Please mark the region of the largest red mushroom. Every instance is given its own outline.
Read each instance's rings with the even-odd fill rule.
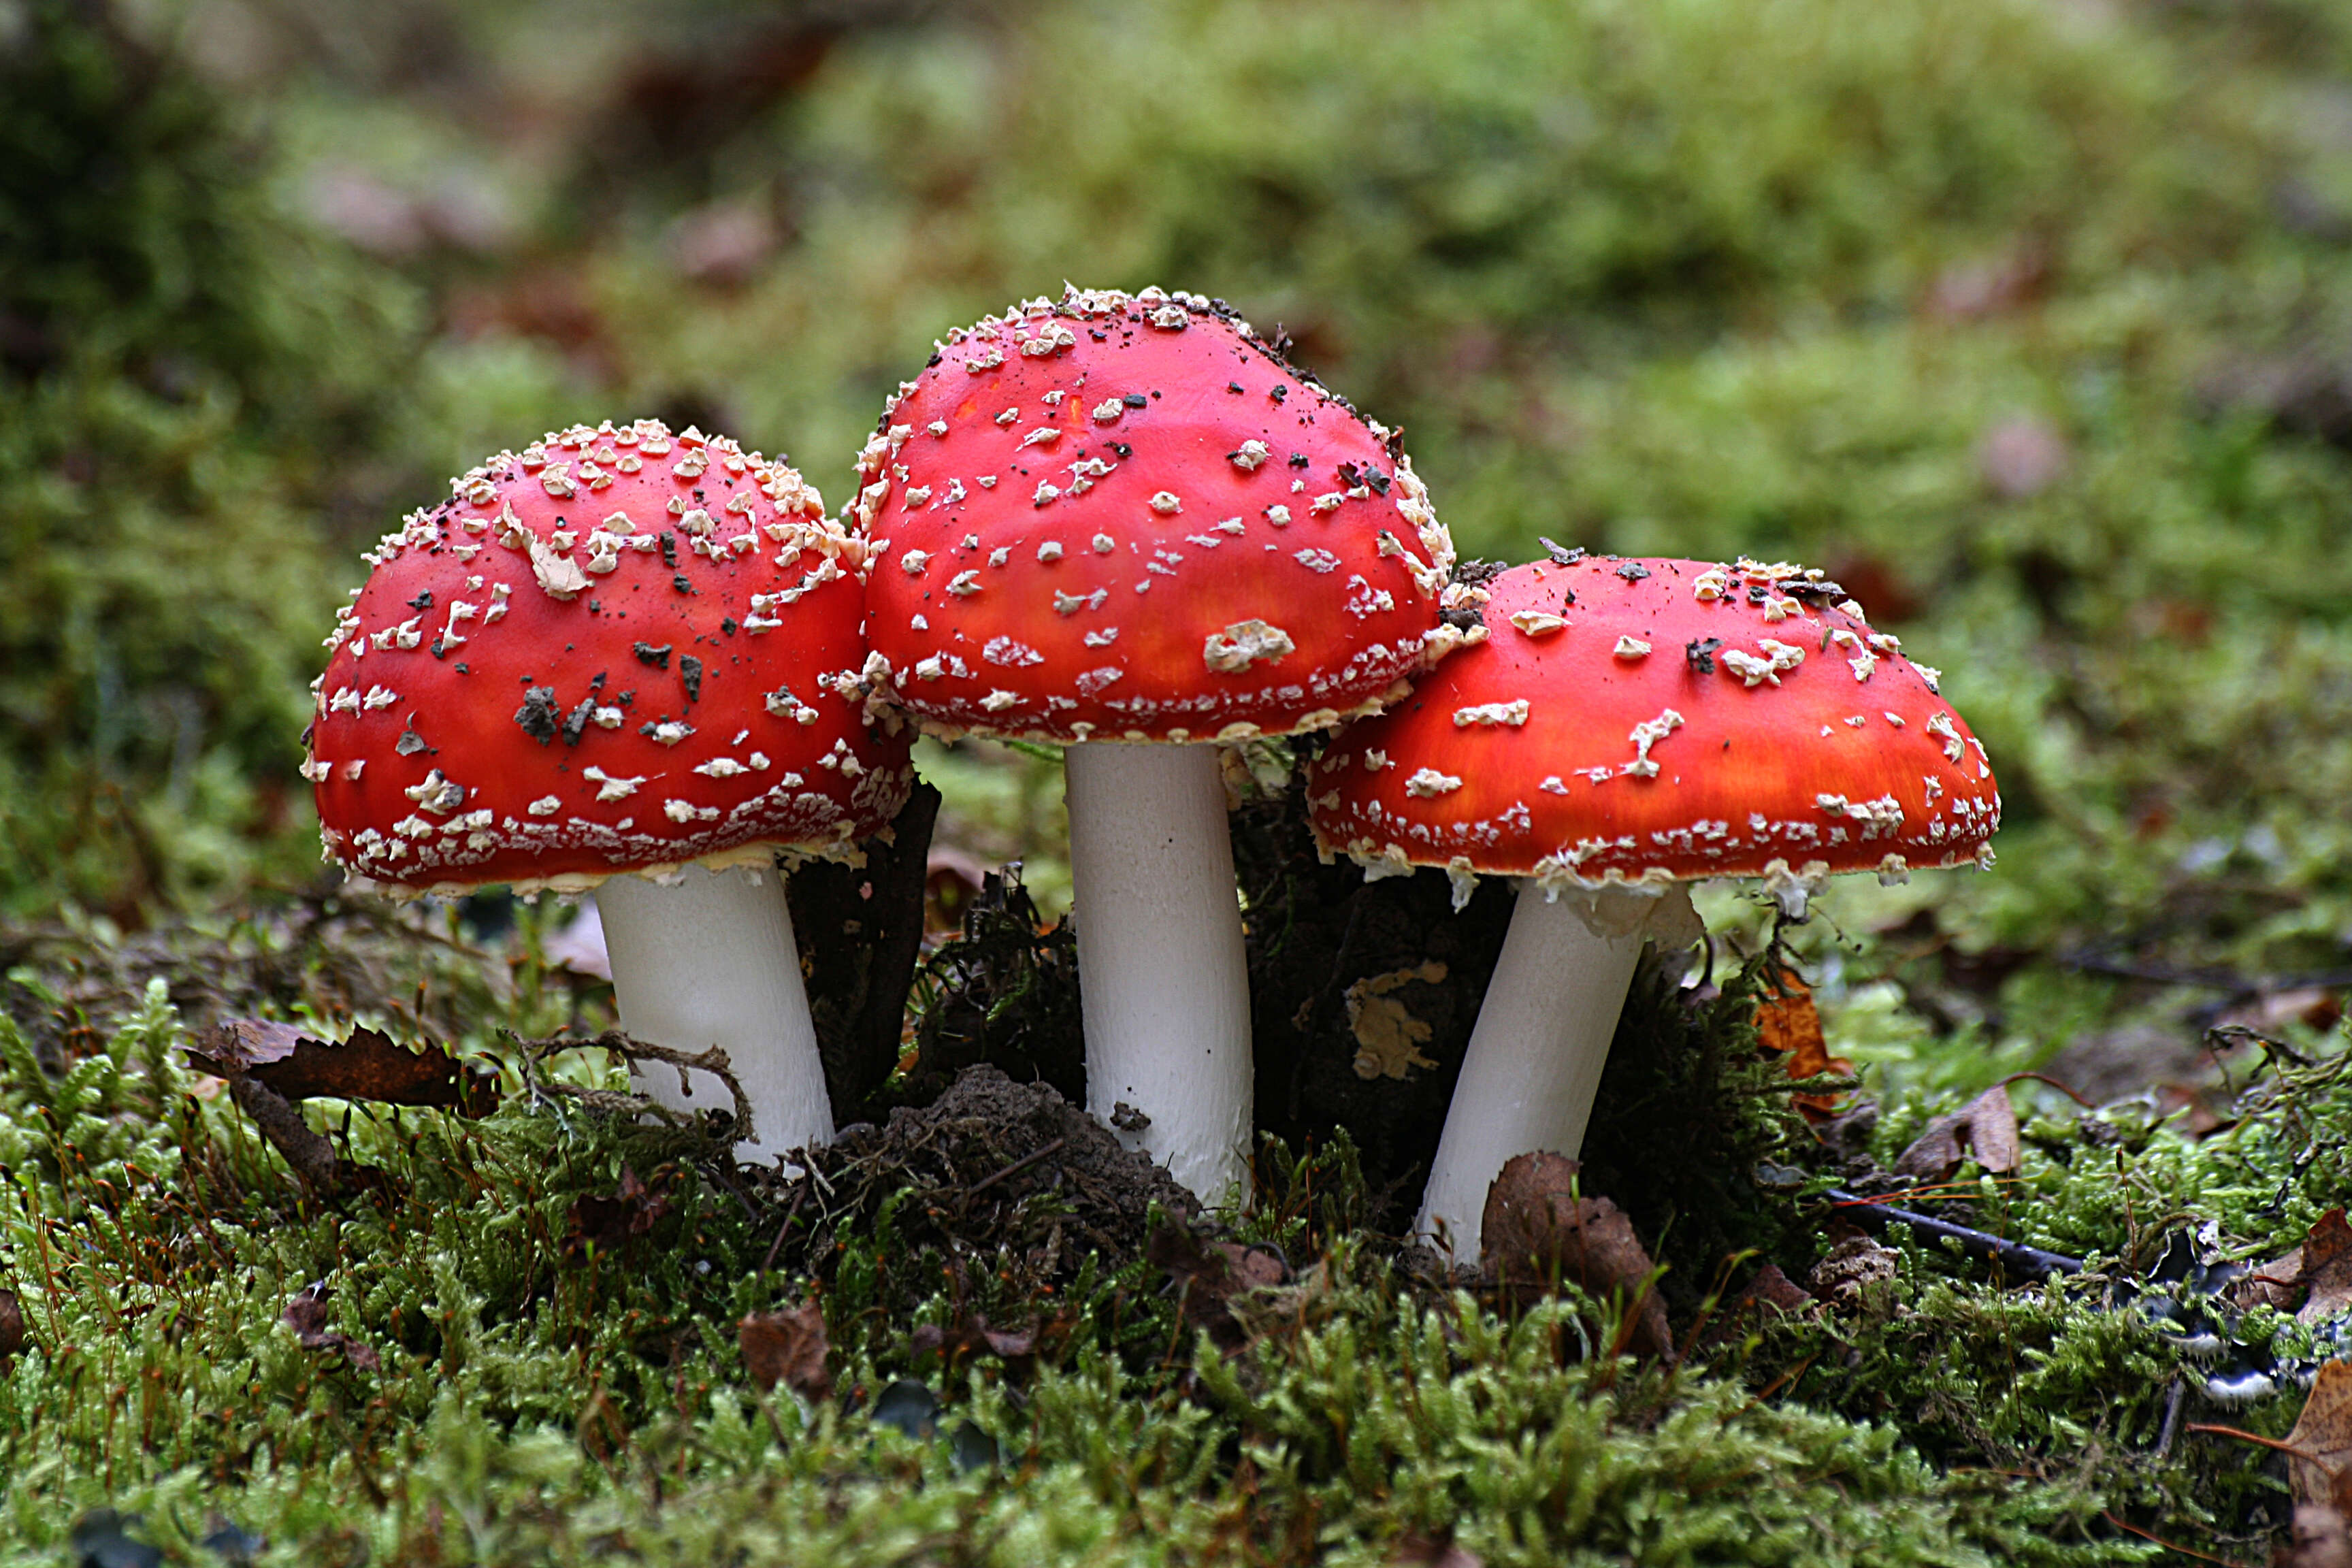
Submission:
[[[931,727],[1064,744],[1091,1108],[1212,1201],[1244,1182],[1251,1122],[1248,1002],[1241,927],[1214,742],[1327,728],[1376,708],[1478,626],[1449,579],[1454,552],[1396,437],[1288,365],[1221,303],[1150,289],[1138,295],[1072,290],[950,333],[922,374],[898,390],[863,456],[856,516],[877,557],[869,589],[869,638],[902,703]]]
[[[1494,578],[1485,613],[1495,637],[1450,660],[1389,713],[1349,727],[1312,766],[1310,816],[1323,847],[1349,854],[1372,876],[1443,866],[1464,898],[1478,874],[1520,879],[1513,921],[1471,1037],[1425,1194],[1420,1226],[1475,1258],[1487,1188],[1508,1157],[1535,1150],[1576,1154],[1635,963],[1645,939],[1674,946],[1700,935],[1681,883],[1716,877],[1759,878],[1793,916],[1829,874],[1861,869],[1901,879],[1912,867],[1989,864],[2001,805],[1984,751],[1938,690],[1938,672],[1910,661],[1822,574],[1790,566],[1605,557],[1523,565]]]
[[[404,899],[510,882],[519,891],[596,889],[624,1026],[642,1039],[690,1051],[723,1046],[753,1109],[754,1133],[738,1151],[753,1159],[829,1140],[834,1130],[777,860],[846,854],[895,815],[911,784],[910,735],[870,729],[851,683],[862,664],[864,546],[825,518],[820,497],[792,469],[720,438],[641,422],[574,427],[493,458],[453,482],[450,500],[411,515],[367,557],[373,571],[331,634],[304,768],[315,789],[327,856],[347,868],[352,885]],[[665,1068],[646,1079],[656,1096],[676,1106],[726,1104],[713,1079],[689,1100],[684,1075]]]

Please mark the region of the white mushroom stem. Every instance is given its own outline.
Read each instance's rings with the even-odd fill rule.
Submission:
[[[595,895],[624,1031],[640,1040],[688,1053],[721,1047],[752,1110],[752,1136],[735,1145],[739,1160],[761,1164],[793,1150],[831,1142],[835,1129],[781,873],[772,868],[740,868],[716,871],[688,865],[674,884],[665,885],[636,876],[614,877],[600,885]],[[663,1105],[688,1111],[733,1108],[726,1084],[710,1073],[646,1062],[635,1070],[639,1089]]]
[[[1483,1211],[1489,1188],[1508,1159],[1524,1152],[1547,1151],[1571,1157],[1578,1153],[1638,957],[1645,941],[1695,940],[1698,929],[1685,892],[1677,885],[1659,894],[1612,887],[1591,894],[1570,889],[1551,900],[1536,884],[1522,882],[1505,942],[1468,1045],[1425,1193],[1417,1231],[1449,1244],[1456,1262],[1476,1262],[1481,1255]]]
[[[1208,1203],[1222,1203],[1235,1188],[1246,1199],[1254,1083],[1246,963],[1217,752],[1214,745],[1089,742],[1069,746],[1065,754],[1089,1110],[1112,1124],[1122,1142],[1165,1164],[1177,1181]],[[1140,1129],[1119,1129],[1112,1114],[1122,1104],[1150,1119]]]

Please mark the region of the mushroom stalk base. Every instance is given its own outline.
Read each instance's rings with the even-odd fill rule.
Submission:
[[[1164,1163],[1177,1181],[1208,1203],[1221,1203],[1236,1185],[1246,1198],[1254,1084],[1247,971],[1217,750],[1213,745],[1088,742],[1066,748],[1066,775],[1090,1112],[1111,1123],[1122,1143]],[[1121,1104],[1150,1119],[1143,1128],[1122,1128]]]
[[[794,1149],[830,1142],[835,1131],[821,1059],[807,1002],[782,874],[773,868],[733,868],[716,872],[688,865],[678,884],[666,887],[636,876],[614,877],[595,891],[624,1031],[638,1039],[689,1053],[721,1046],[751,1108],[754,1136],[735,1145],[738,1159],[760,1164]],[[727,1087],[713,1074],[648,1062],[635,1072],[638,1088],[662,1105],[687,1111],[732,1108]]]
[[[1621,936],[1598,936],[1577,907],[1580,896],[1570,892],[1549,902],[1538,889],[1522,884],[1502,951],[1465,1052],[1416,1226],[1417,1232],[1448,1242],[1456,1263],[1476,1263],[1481,1256],[1483,1214],[1488,1190],[1507,1160],[1538,1150],[1576,1156],[1646,932],[1639,926]]]

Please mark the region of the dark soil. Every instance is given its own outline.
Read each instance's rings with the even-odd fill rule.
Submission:
[[[1356,1142],[1367,1187],[1388,1197],[1370,1216],[1377,1226],[1403,1226],[1437,1144],[1465,1049],[1515,906],[1508,879],[1484,879],[1465,909],[1455,913],[1446,875],[1433,868],[1369,883],[1350,861],[1322,865],[1308,830],[1302,791],[1245,807],[1232,819],[1236,870],[1249,898],[1247,920],[1258,1126],[1300,1150],[1326,1141],[1342,1128]],[[1367,1001],[1388,1011],[1388,1022],[1416,1025],[1415,1057],[1383,1071],[1366,1046],[1380,1031],[1358,1026]],[[1351,1016],[1350,990],[1359,991],[1359,1007]]]
[[[766,1196],[785,1219],[779,1262],[831,1279],[844,1254],[835,1240],[844,1234],[877,1241],[873,1265],[898,1287],[928,1294],[946,1278],[955,1289],[972,1288],[981,1306],[1030,1302],[1072,1283],[1093,1252],[1106,1270],[1141,1258],[1154,1205],[1180,1221],[1192,1218],[1197,1206],[1188,1193],[1146,1156],[1122,1148],[1111,1131],[1042,1082],[1018,1083],[992,1064],[966,1068],[933,1104],[895,1109],[885,1122],[847,1127],[832,1145],[808,1152],[813,1169],[798,1178],[780,1180]],[[974,1280],[964,1272],[966,1259],[986,1259]]]

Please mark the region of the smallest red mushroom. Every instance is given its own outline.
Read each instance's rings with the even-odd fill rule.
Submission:
[[[1423,1229],[1444,1226],[1474,1256],[1486,1184],[1509,1155],[1540,1148],[1574,1155],[1642,940],[1687,941],[1698,934],[1680,883],[1715,877],[1758,877],[1794,917],[1830,874],[1869,869],[1892,881],[1922,866],[1989,865],[2001,805],[1985,750],[1939,692],[1939,672],[1914,663],[1821,573],[1782,564],[1580,557],[1514,568],[1489,583],[1488,642],[1455,654],[1387,713],[1348,727],[1311,768],[1307,785],[1313,826],[1326,853],[1347,852],[1373,877],[1444,867],[1464,901],[1479,874],[1525,878],[1510,935],[1471,1043],[1424,1204]]]
[[[603,889],[601,901],[625,1022],[637,1034],[689,1050],[727,1044],[748,1087],[775,1078],[751,1150],[767,1153],[831,1134],[810,1035],[807,1060],[765,1072],[776,1011],[807,1013],[775,863],[779,856],[844,856],[893,816],[911,786],[910,734],[869,726],[861,692],[864,545],[825,517],[821,499],[794,471],[723,438],[647,421],[559,431],[459,476],[442,504],[413,513],[366,558],[373,571],[331,633],[303,770],[316,792],[326,852],[362,888],[403,898],[509,882],[521,891]]]

